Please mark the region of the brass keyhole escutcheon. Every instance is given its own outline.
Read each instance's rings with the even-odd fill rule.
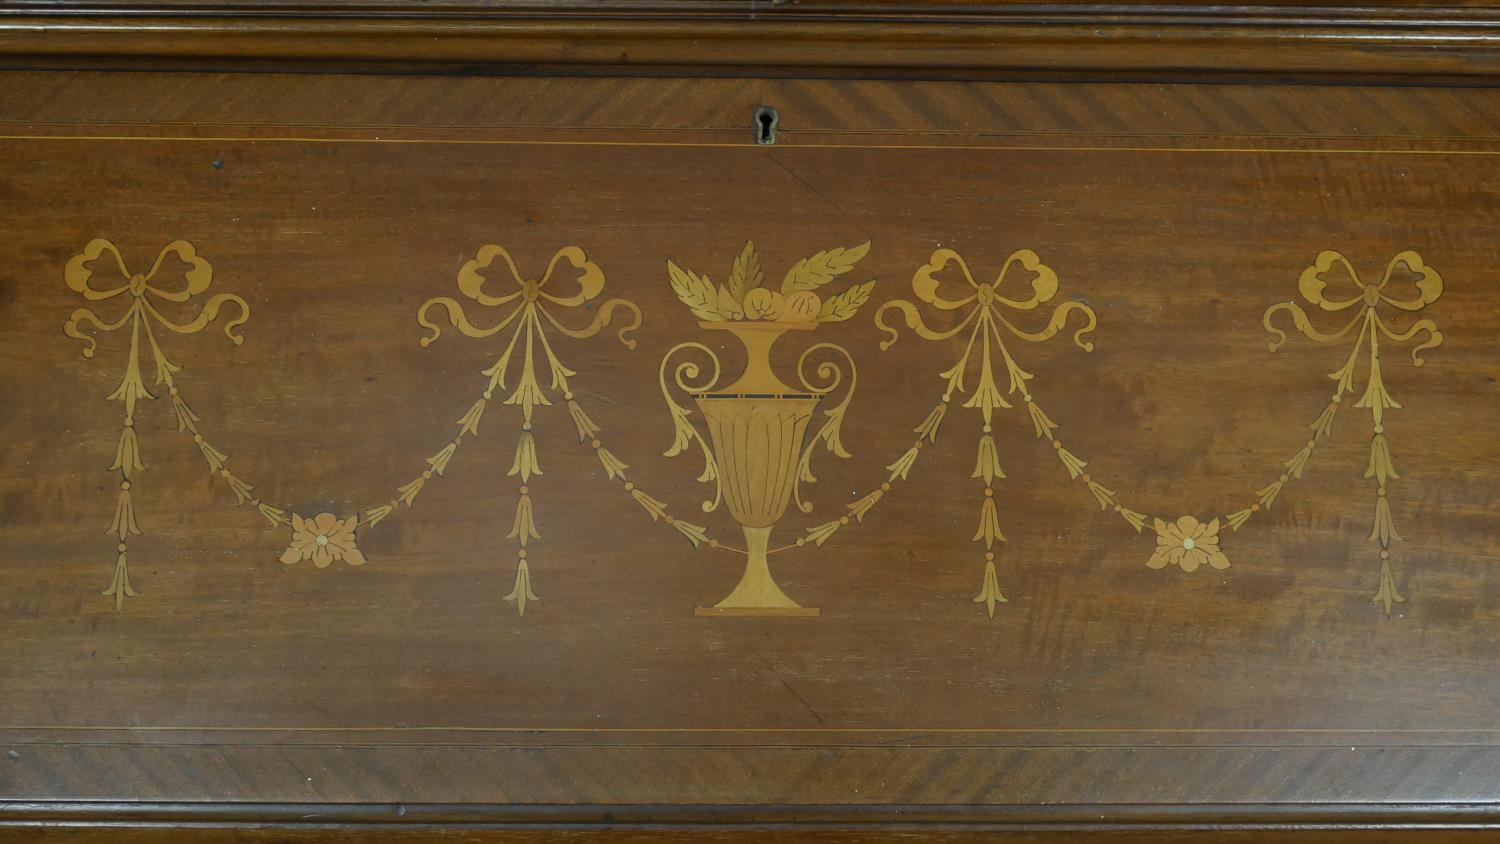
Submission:
[[[754,117],[756,136],[756,143],[763,145],[771,145],[776,144],[779,120],[779,112],[774,106],[762,105],[755,110]]]

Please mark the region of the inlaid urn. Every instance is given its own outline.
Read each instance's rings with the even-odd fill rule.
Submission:
[[[783,592],[770,573],[767,554],[772,528],[786,512],[795,485],[806,430],[823,394],[797,390],[784,383],[771,369],[770,348],[786,331],[814,329],[815,323],[747,321],[699,322],[703,329],[729,332],[744,344],[748,360],[742,376],[722,388],[693,395],[704,419],[719,472],[724,504],[743,530],[746,541],[746,569],[735,589],[714,608],[746,615],[757,610],[799,610],[803,609]]]

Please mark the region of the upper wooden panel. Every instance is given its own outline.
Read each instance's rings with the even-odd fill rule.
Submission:
[[[4,320],[3,585],[11,657],[3,662],[7,796],[165,800],[943,804],[1454,801],[1493,799],[1493,458],[1482,432],[1497,425],[1492,338],[1496,95],[1484,90],[786,81],[550,80],[26,73],[4,79]],[[747,573],[748,533],[770,526],[770,579],[814,617],[758,595],[759,616],[704,617]],[[821,342],[846,349],[860,376],[834,451],[816,438],[844,396],[812,362],[799,384],[798,357]],[[812,285],[818,308],[771,321],[742,320],[751,298],[716,286],[753,277],[745,241],[754,241],[773,315]],[[783,383],[736,384],[756,342],[734,325],[784,328],[766,360]],[[810,418],[791,449],[736,435],[729,407],[749,421]],[[717,386],[671,364],[679,343],[700,341],[724,360]],[[535,300],[579,338],[542,316],[481,338],[455,330],[459,313],[481,330]],[[793,483],[807,444],[816,481],[772,514],[771,467]],[[786,128],[775,145],[755,144],[749,115],[762,103],[777,106]],[[709,455],[729,490],[714,513],[699,478]],[[701,434],[677,457],[681,410]],[[1351,392],[1327,376],[1353,360]]]

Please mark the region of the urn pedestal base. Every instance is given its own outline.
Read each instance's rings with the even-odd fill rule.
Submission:
[[[716,607],[696,607],[693,614],[697,617],[818,617],[822,614],[820,608],[799,607],[787,608],[763,607]]]
[[[787,596],[775,582],[769,571],[767,551],[771,527],[742,527],[747,541],[747,559],[745,572],[733,591],[713,607],[695,607],[695,615],[701,617],[757,616],[765,617],[815,617],[820,615],[820,609],[803,607]]]

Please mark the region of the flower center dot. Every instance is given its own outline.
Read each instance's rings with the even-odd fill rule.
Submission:
[[[1193,550],[1196,544],[1193,538],[1189,537],[1184,539],[1182,544],[1185,549],[1189,550]]]
[[[326,546],[329,541],[328,537],[325,535],[318,535],[315,540],[316,544],[320,546]]]

